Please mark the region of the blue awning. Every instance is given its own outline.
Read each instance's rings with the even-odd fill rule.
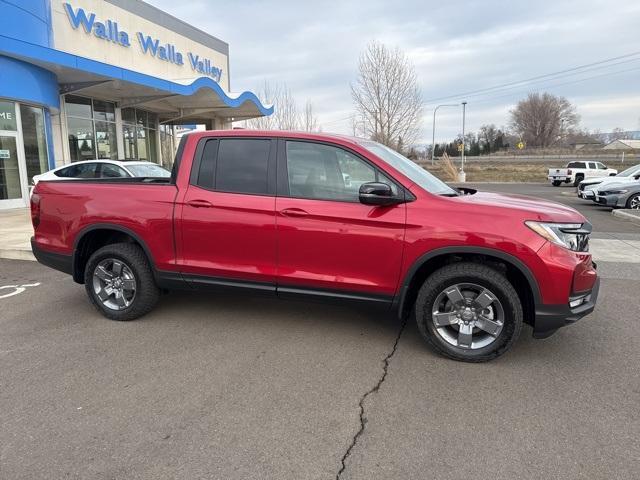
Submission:
[[[194,123],[201,119],[209,119],[213,117],[230,119],[245,119],[273,114],[273,107],[262,103],[254,93],[246,91],[236,95],[226,92],[210,77],[202,77],[187,85],[166,80],[39,45],[29,43],[0,35],[0,54],[26,62],[47,70],[56,75],[62,93],[77,92],[84,95],[102,98],[114,101],[123,107],[136,106],[157,112],[163,122]]]

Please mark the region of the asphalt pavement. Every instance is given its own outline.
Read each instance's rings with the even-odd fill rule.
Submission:
[[[106,479],[214,478],[227,479],[374,479],[426,478],[443,479],[634,479],[640,477],[640,341],[638,329],[640,258],[640,227],[618,220],[604,209],[561,193],[571,190],[543,185],[482,185],[480,189],[536,195],[576,206],[594,225],[595,254],[603,280],[595,313],[545,340],[533,340],[527,328],[511,351],[493,362],[474,366],[445,359],[427,349],[412,322],[404,327],[385,311],[234,295],[172,293],[163,297],[157,309],[139,321],[120,323],[106,320],[92,308],[81,285],[74,284],[69,277],[31,262],[0,259],[0,479],[79,478]]]

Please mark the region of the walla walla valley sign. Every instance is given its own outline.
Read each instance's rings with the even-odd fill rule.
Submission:
[[[82,27],[86,34],[92,34],[98,38],[127,48],[131,47],[130,35],[125,31],[120,30],[117,22],[109,19],[103,22],[96,20],[96,13],[87,14],[83,8],[74,9],[69,3],[64,3],[64,7],[71,25],[76,30]],[[137,32],[136,37],[143,54],[148,54],[160,60],[180,66],[184,65],[184,55],[176,49],[174,45],[168,43],[162,44],[159,39],[146,35],[142,32]],[[189,64],[194,72],[213,78],[216,82],[220,82],[223,70],[214,66],[211,60],[202,58],[198,55],[188,52],[187,57]]]

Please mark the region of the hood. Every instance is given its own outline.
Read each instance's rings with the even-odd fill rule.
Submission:
[[[620,185],[626,185],[636,183],[640,183],[640,181],[636,179],[632,176],[628,177],[607,177],[599,183],[594,185],[595,188],[599,188],[603,186]]]
[[[579,223],[583,223],[587,221],[584,216],[574,209],[559,203],[537,198],[520,195],[506,194],[483,192],[479,192],[473,195],[468,195],[457,197],[451,199],[477,206],[493,207],[501,209],[505,209],[521,211],[524,219],[552,222]]]

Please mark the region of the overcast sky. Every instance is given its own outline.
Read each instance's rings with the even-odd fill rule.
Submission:
[[[307,98],[312,102],[324,131],[348,133],[353,108],[349,85],[355,78],[358,55],[369,41],[377,40],[405,51],[415,65],[426,104],[420,142],[430,143],[433,108],[438,103],[460,102],[461,98],[440,101],[430,100],[482,89],[637,52],[636,56],[624,58],[580,75],[548,79],[543,83],[467,96],[467,129],[475,130],[484,123],[507,125],[509,109],[529,91],[547,91],[568,97],[576,106],[583,127],[608,131],[616,127],[640,131],[640,1],[545,0],[527,1],[401,1],[274,1],[148,0],[154,5],[230,44],[232,91],[255,90],[266,80],[287,83],[301,105]],[[436,138],[449,139],[461,131],[461,112],[458,107],[438,110]]]

